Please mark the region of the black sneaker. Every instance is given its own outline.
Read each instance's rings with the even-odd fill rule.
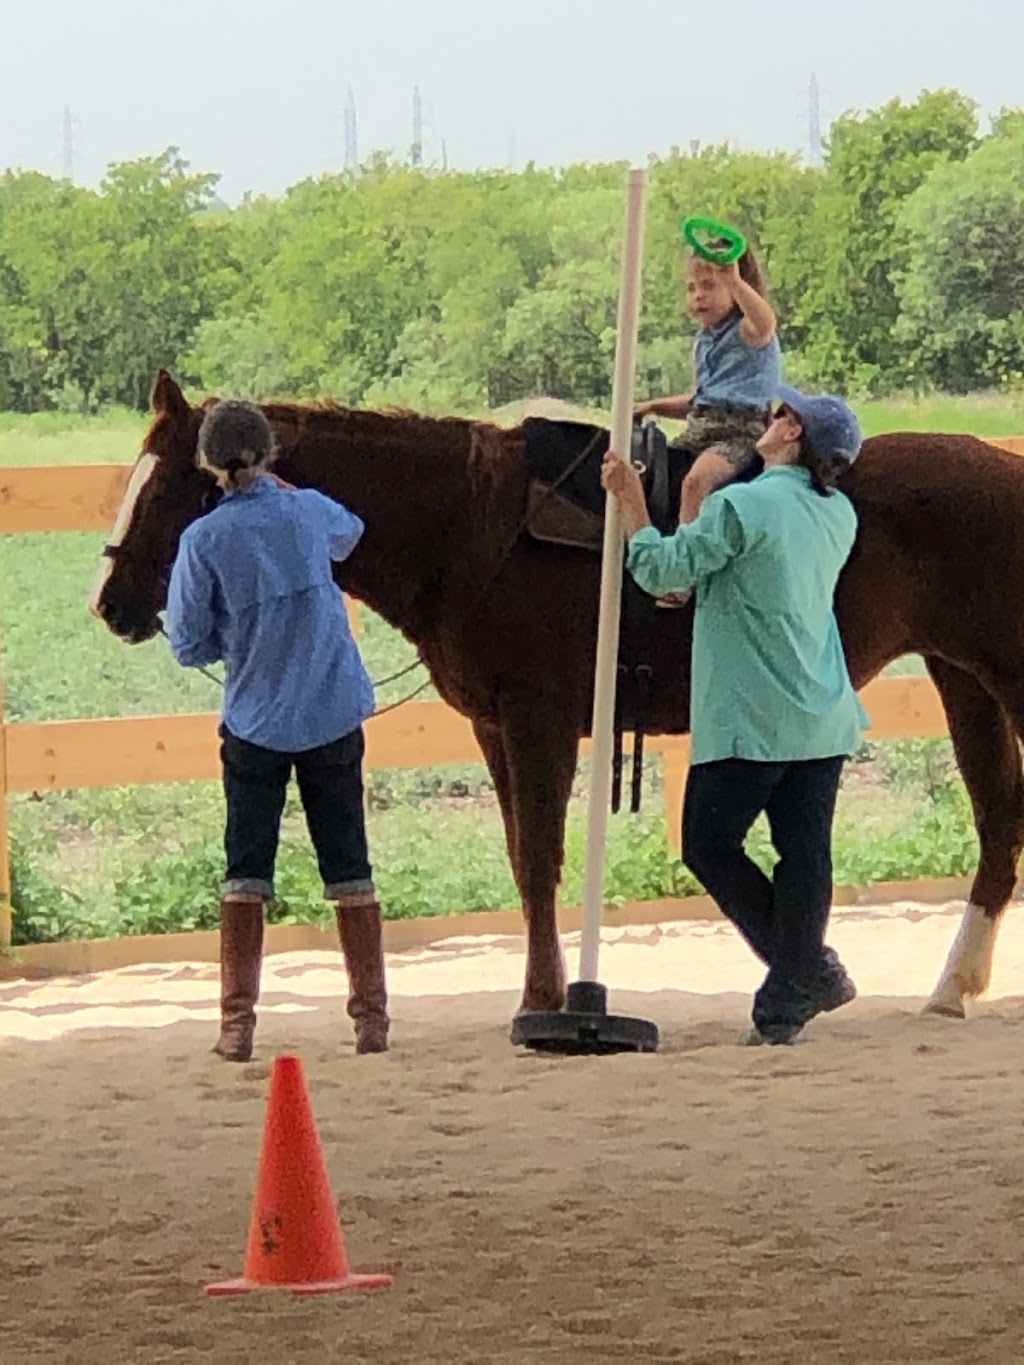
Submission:
[[[792,987],[784,1008],[779,1008],[780,1002],[776,999],[765,1010],[765,1001],[760,999],[760,1012],[756,999],[754,1012],[755,1022],[759,1013],[787,1017],[791,1022],[755,1023],[755,1028],[746,1041],[748,1046],[771,1045],[790,1045],[796,1041],[806,1024],[821,1013],[832,1012],[851,1002],[857,995],[856,986],[833,949],[826,947],[816,986],[812,989]]]
[[[803,1030],[803,1024],[777,1024],[757,1027],[746,1038],[746,1046],[788,1046],[794,1044]]]
[[[815,997],[810,1018],[822,1012],[832,1012],[853,1001],[857,995],[857,989],[852,979],[836,958],[834,965],[830,963],[824,973],[819,993]]]

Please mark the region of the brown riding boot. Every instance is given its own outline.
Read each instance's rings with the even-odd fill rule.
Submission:
[[[219,1039],[213,1050],[226,1061],[247,1062],[251,1059],[256,1018],[254,1007],[259,996],[264,928],[264,906],[262,901],[246,902],[228,899],[222,902],[220,938],[221,952],[221,1029]]]
[[[353,900],[339,901],[335,907],[340,941],[349,980],[349,995],[347,1011],[354,1022],[357,1054],[381,1053],[388,1050],[388,1032],[387,995],[382,940],[381,910],[376,898],[369,895],[365,901]]]

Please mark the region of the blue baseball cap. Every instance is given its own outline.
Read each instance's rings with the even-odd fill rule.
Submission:
[[[852,464],[861,450],[863,438],[859,422],[852,410],[841,398],[833,395],[807,395],[796,389],[784,386],[777,391],[781,402],[795,413],[801,422],[806,440],[814,453],[822,459],[831,460],[837,458]]]

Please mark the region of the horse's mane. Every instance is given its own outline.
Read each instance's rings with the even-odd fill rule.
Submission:
[[[341,437],[389,450],[419,448],[424,454],[439,458],[453,470],[464,470],[474,497],[489,506],[508,477],[514,477],[524,470],[522,426],[503,428],[491,421],[459,416],[428,416],[397,404],[368,408],[351,407],[328,398],[303,402],[267,402],[260,405],[275,432],[282,455],[287,455],[301,442],[318,443]]]
[[[426,415],[400,405],[389,404],[367,408],[350,407],[328,398],[301,402],[270,402],[261,405],[269,420],[284,426],[294,426],[310,434],[326,434],[326,429],[338,424],[348,427],[359,426],[372,432],[376,426],[382,435],[394,435],[395,424],[400,425],[402,436],[436,437],[440,435],[450,439],[453,435],[467,434],[472,430],[487,430],[499,433],[505,430],[488,421],[454,415],[436,416]]]

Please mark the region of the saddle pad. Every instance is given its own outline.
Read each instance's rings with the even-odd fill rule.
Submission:
[[[566,499],[603,519],[605,495],[600,483],[601,466],[610,443],[610,432],[604,428],[577,422],[539,418],[526,418],[522,426],[526,447],[527,465],[531,478],[547,485],[556,484],[590,445],[590,450],[585,459],[559,485],[557,491]]]

